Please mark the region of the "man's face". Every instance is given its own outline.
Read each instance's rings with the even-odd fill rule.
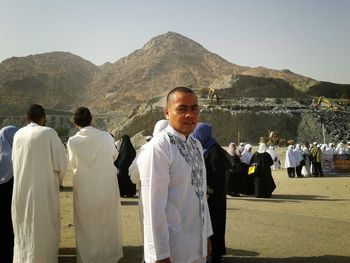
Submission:
[[[199,116],[199,108],[197,99],[195,95],[190,93],[180,92],[176,92],[170,96],[168,104],[164,111],[166,116],[169,121],[170,126],[174,128],[174,129],[187,137],[195,129],[198,122]]]

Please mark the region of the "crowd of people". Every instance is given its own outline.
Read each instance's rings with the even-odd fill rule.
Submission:
[[[302,145],[298,144],[294,145],[289,145],[286,153],[285,162],[285,168],[287,168],[287,173],[290,178],[298,177],[297,178],[312,176],[319,177],[323,177],[322,156],[325,155],[335,155],[350,154],[350,142],[348,142],[346,148],[343,143],[339,143],[336,148],[334,143],[324,144],[318,144],[317,142],[309,143],[307,142]]]
[[[193,91],[185,87],[177,87],[168,93],[164,112],[166,119],[156,123],[152,137],[147,137],[147,142],[136,152],[128,136],[124,135],[120,141],[115,142],[113,136],[92,126],[92,115],[87,107],[78,107],[73,114],[73,121],[79,131],[69,139],[65,148],[54,129],[45,126],[46,117],[44,108],[37,104],[29,105],[26,114],[28,125],[19,129],[10,125],[1,129],[0,134],[1,251],[1,262],[30,263],[57,262],[60,237],[59,191],[68,166],[73,170],[73,209],[78,263],[116,263],[122,258],[121,197],[134,196],[139,190],[140,218],[144,243],[144,263],[186,262],[190,263],[219,262],[226,253],[225,239],[226,213],[226,193],[233,196],[250,195],[260,198],[270,198],[276,186],[270,169],[280,169],[280,159],[273,147],[267,148],[266,143],[260,143],[258,151],[252,152],[252,145],[241,143],[237,146],[231,142],[226,152],[212,135],[212,126],[207,123],[199,123],[199,107],[197,97]],[[313,143],[313,147],[303,145],[289,146],[286,155],[286,168],[290,177],[299,176],[312,171],[322,177],[322,168],[319,162],[323,152],[332,150]],[[339,145],[334,151],[349,151],[350,145],[346,149]]]

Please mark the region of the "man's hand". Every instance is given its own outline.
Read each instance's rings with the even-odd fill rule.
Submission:
[[[208,238],[207,249],[207,255],[210,256],[212,255],[212,249],[211,242],[210,238]]]
[[[171,263],[169,256],[168,258],[167,258],[160,260],[154,261],[157,263]]]

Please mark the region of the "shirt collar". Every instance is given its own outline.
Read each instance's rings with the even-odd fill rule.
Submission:
[[[172,127],[169,124],[167,128],[166,127],[167,132],[168,132],[173,135],[174,135],[180,139],[182,140],[180,141],[186,142],[186,140],[187,140],[189,136],[186,139],[186,136],[181,133],[177,131]]]
[[[40,126],[40,125],[34,122],[31,122],[27,125],[29,126],[33,126],[31,127],[36,126]]]
[[[91,126],[87,126],[80,129],[81,130],[88,130],[95,129]]]

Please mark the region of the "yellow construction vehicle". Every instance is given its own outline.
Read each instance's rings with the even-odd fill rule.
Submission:
[[[346,107],[350,105],[350,98],[345,94],[342,95],[342,96],[338,101],[339,104],[343,106],[347,106]]]
[[[324,96],[320,96],[316,101],[316,103],[315,103],[318,108],[323,109],[334,111],[338,111],[338,108],[332,104],[334,103],[329,99],[325,98]]]
[[[275,131],[269,131],[269,133],[268,137],[260,137],[260,141],[261,143],[265,143],[269,146],[286,146],[294,143],[294,140],[290,139],[288,140],[280,137],[279,133]]]
[[[217,102],[219,101],[219,97],[216,89],[210,88],[209,87],[208,94],[208,98],[209,102],[212,102],[215,98]]]

